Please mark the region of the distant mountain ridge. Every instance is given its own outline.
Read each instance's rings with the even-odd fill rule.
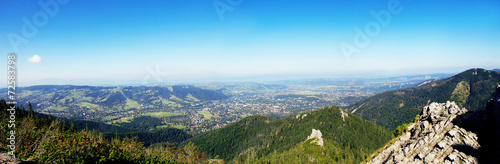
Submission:
[[[493,93],[495,88],[500,82],[500,73],[477,68],[468,70],[449,78],[435,81],[429,81],[417,87],[398,90],[381,93],[351,105],[345,108],[348,111],[385,127],[389,129],[393,129],[402,124],[410,122],[420,111],[423,107],[431,102],[438,102],[455,101],[460,107],[464,107],[470,111],[483,110]]]
[[[203,89],[192,86],[151,86],[129,87],[108,87],[86,86],[60,85],[41,85],[37,86],[23,87],[16,88],[18,102],[26,107],[28,102],[33,103],[33,108],[39,112],[46,112],[66,114],[73,114],[79,116],[83,116],[100,111],[113,110],[121,110],[125,111],[147,107],[178,107],[201,101],[218,100],[227,99],[228,97],[220,91]],[[2,97],[6,98],[6,88],[0,90],[3,94]]]

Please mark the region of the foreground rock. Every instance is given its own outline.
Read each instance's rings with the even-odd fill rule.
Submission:
[[[467,145],[476,149],[480,147],[478,143],[476,134],[454,125],[453,120],[458,116],[468,112],[465,108],[460,109],[455,103],[446,102],[448,103],[433,103],[423,109],[422,114],[416,122],[408,127],[405,135],[401,136],[391,145],[385,148],[382,152],[372,159],[369,163],[452,163],[457,162],[474,163],[478,163],[478,160],[474,157],[458,150],[455,145]]]
[[[421,116],[417,119],[415,123],[408,126],[406,133],[395,140],[393,144],[387,146],[378,154],[373,157],[368,163],[498,163],[500,156],[500,86],[498,86],[492,100],[488,103],[486,111],[469,112],[464,108],[460,109],[454,102],[440,103],[433,103],[425,107],[422,111]]]
[[[21,161],[10,156],[5,153],[1,153],[0,156],[0,163],[3,164],[16,164],[21,163]]]

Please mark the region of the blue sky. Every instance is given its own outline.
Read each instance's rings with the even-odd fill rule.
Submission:
[[[41,0],[41,2],[56,2],[58,11],[54,12],[54,6],[49,6],[49,12],[35,1],[25,0],[1,0],[0,8],[0,54],[17,53],[18,78],[20,83],[49,78],[68,80],[85,79],[118,80],[141,80],[160,76],[164,81],[176,79],[219,79],[241,77],[285,75],[324,76],[359,74],[383,74],[459,72],[471,67],[494,68],[499,67],[500,45],[500,1],[494,0],[473,1],[449,0],[353,1],[327,0],[322,1],[288,0],[275,1],[263,0],[242,0],[238,5],[226,0],[189,0],[137,1],[118,0],[96,1],[71,0],[63,5],[55,0]],[[369,24],[372,32],[363,46],[356,46],[357,28],[366,35]],[[378,13],[389,12],[391,18],[385,26],[372,15],[372,11]],[[343,44],[356,47],[357,53],[347,54],[342,50]],[[28,58],[36,55],[42,57],[39,63],[28,62]],[[26,21],[36,28],[36,33],[25,29]],[[389,7],[394,4],[400,12],[390,13]],[[17,35],[18,47],[11,41]],[[213,4],[218,4],[219,11],[226,10],[221,15]],[[0,62],[7,63],[6,57],[1,57]],[[6,67],[1,67],[0,72],[6,72]],[[151,69],[158,73],[151,74]],[[24,38],[23,43],[18,38]]]

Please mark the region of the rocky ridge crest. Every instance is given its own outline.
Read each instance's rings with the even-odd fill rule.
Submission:
[[[440,103],[433,103],[423,108],[421,115],[415,122],[407,127],[405,134],[397,138],[393,144],[387,146],[378,154],[373,156],[367,163],[500,163],[500,85],[499,85],[487,105],[485,110],[473,112],[469,112],[464,108],[459,108],[454,102]]]
[[[456,117],[468,112],[465,108],[460,108],[453,102],[447,102],[445,103],[432,103],[424,108],[421,115],[417,121],[407,127],[407,132],[401,136],[391,145],[387,147],[379,154],[367,163],[456,163],[461,161],[467,163],[479,163],[475,157],[460,151],[455,145],[466,145],[478,149],[480,146],[477,140],[477,135],[454,124]]]

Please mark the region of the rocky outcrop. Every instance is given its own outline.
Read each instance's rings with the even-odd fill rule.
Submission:
[[[307,140],[314,139],[310,142],[313,143],[315,143],[319,145],[319,146],[323,146],[324,144],[322,137],[322,134],[320,130],[312,129],[312,132],[310,136],[308,136]]]
[[[297,114],[299,115],[296,115],[296,119],[303,119],[308,115],[306,114],[305,114],[301,116],[301,114]]]
[[[348,113],[343,111],[344,110],[340,109],[341,115],[342,118],[345,123],[345,118],[348,117]]]
[[[408,126],[406,134],[399,137],[392,145],[388,146],[379,154],[367,163],[462,163],[478,163],[478,159],[474,156],[460,149],[459,146],[466,145],[477,150],[480,146],[477,140],[477,135],[454,124],[454,120],[459,116],[467,112],[465,108],[460,109],[455,103],[451,102],[445,103],[432,103],[424,108],[420,117],[415,123]]]
[[[440,103],[433,103],[425,107],[422,111],[421,115],[414,123],[409,125],[405,134],[396,139],[393,144],[387,146],[378,154],[373,156],[368,163],[500,163],[500,84],[493,95],[493,99],[489,101],[485,110],[473,112],[469,112],[464,108],[460,109],[454,102]]]
[[[10,156],[5,153],[1,153],[0,156],[0,163],[5,164],[17,164],[21,163],[21,161],[12,157],[13,156]]]

